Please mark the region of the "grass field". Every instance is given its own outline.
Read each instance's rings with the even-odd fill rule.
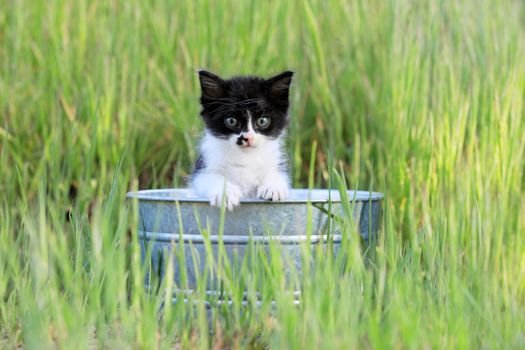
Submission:
[[[412,348],[525,348],[525,5],[517,0],[469,0],[453,2],[388,0],[196,1],[83,1],[0,0],[0,347],[61,348],[243,347],[287,349]],[[216,308],[209,323],[203,306],[168,305],[158,311],[167,294],[149,295],[143,289],[143,271],[134,235],[137,208],[124,206],[125,192],[132,189],[182,186],[195,158],[201,126],[198,102],[199,88],[195,70],[203,67],[225,76],[236,74],[273,74],[287,68],[296,71],[292,95],[292,122],[288,144],[295,187],[328,187],[332,166],[346,176],[349,188],[372,189],[386,193],[382,234],[368,261],[362,257],[356,235],[349,229],[344,250],[349,262],[343,269],[324,259],[304,287],[302,305],[295,308],[281,292],[282,275],[277,268],[267,287],[277,306]]]

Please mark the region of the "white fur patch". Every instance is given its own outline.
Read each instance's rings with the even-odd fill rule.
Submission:
[[[253,147],[241,147],[235,143],[239,135],[233,135],[227,140],[220,139],[206,132],[201,145],[201,153],[204,159],[205,168],[201,170],[193,177],[191,185],[200,196],[210,198],[210,204],[216,206],[222,205],[223,201],[230,210],[239,203],[241,197],[256,197],[273,200],[282,200],[287,197],[289,185],[289,176],[278,167],[284,160],[282,149],[282,136],[274,140],[257,133],[253,134]]]

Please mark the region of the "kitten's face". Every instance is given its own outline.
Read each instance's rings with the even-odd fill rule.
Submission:
[[[236,77],[226,80],[206,71],[199,71],[199,76],[202,92],[200,101],[202,106],[201,114],[205,122],[207,130],[214,136],[230,143],[241,150],[246,151],[259,147],[268,141],[277,139],[283,132],[288,124],[289,88],[293,73],[288,71],[266,80],[258,77]]]

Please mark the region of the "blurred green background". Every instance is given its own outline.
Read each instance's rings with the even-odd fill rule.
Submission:
[[[67,347],[74,346],[181,347],[376,348],[521,348],[525,347],[525,174],[525,5],[520,1],[303,0],[279,1],[48,1],[0,0],[0,289],[0,343],[5,347]],[[187,310],[176,307],[160,321],[153,301],[142,292],[137,251],[133,249],[133,220],[123,204],[126,190],[183,186],[194,161],[201,130],[196,69],[204,68],[226,77],[239,74],[271,75],[286,69],[295,70],[288,144],[294,185],[306,188],[312,149],[316,168],[311,179],[316,187],[327,187],[332,166],[346,176],[349,187],[386,192],[384,226],[374,262],[351,273],[312,283],[302,308],[281,308],[260,317],[234,309],[225,312],[227,321],[209,326],[201,317],[184,322]]]

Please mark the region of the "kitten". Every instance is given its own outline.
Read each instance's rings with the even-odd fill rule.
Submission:
[[[191,186],[199,196],[209,198],[211,206],[221,206],[224,200],[226,207],[230,210],[239,203],[240,197],[256,197],[276,201],[286,199],[290,183],[286,168],[286,158],[282,150],[285,131],[288,124],[289,90],[293,72],[286,71],[269,79],[264,79],[257,77],[236,77],[226,80],[206,71],[198,71],[201,88],[201,114],[205,123],[205,132],[200,147],[200,151],[191,180]]]

